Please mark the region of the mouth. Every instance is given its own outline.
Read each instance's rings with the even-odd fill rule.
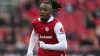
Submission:
[[[43,17],[45,15],[39,15]]]
[[[39,16],[42,18],[44,18],[46,16],[42,14],[42,15]]]

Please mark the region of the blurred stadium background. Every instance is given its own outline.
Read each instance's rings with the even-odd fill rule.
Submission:
[[[53,15],[58,18],[63,23],[66,33],[68,44],[68,49],[66,50],[67,56],[100,56],[100,0],[55,0],[62,3],[62,9],[58,13],[54,13]],[[32,28],[31,22],[33,21],[31,20],[38,18],[39,15],[38,10],[39,4],[44,1],[47,1],[45,0],[0,0],[0,56],[25,56],[25,53],[26,55],[29,40]],[[34,54],[36,55],[38,46],[37,48],[37,45],[34,50]]]

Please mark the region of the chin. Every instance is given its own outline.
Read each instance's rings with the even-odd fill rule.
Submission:
[[[47,19],[45,17],[41,16],[40,18],[43,19]]]
[[[40,19],[44,22],[47,22],[47,19],[46,18],[42,18]]]

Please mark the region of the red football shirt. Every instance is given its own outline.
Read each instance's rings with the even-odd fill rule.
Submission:
[[[44,22],[40,21],[37,19],[35,19],[32,23],[33,27],[35,31],[38,36],[38,40],[41,41],[42,41],[47,44],[54,44],[58,43],[58,41],[56,35],[54,31],[54,28],[57,22],[59,22],[59,20],[55,18],[51,21],[49,22]],[[38,56],[65,56],[65,51],[61,50],[63,51],[58,50],[60,51],[56,50],[47,50],[40,48],[38,50]],[[61,30],[63,33],[62,29]]]

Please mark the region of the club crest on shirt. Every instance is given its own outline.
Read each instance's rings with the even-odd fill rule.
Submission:
[[[46,27],[45,30],[46,32],[49,31],[49,27]]]

